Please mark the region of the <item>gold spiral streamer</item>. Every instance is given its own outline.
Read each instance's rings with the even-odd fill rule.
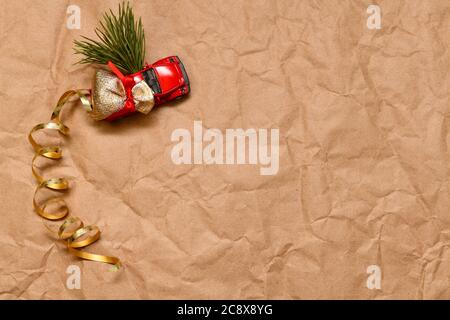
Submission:
[[[69,135],[69,128],[63,124],[60,118],[60,114],[63,107],[72,97],[76,97],[81,101],[84,108],[88,111],[92,111],[91,104],[88,97],[89,90],[71,90],[64,93],[60,98],[52,114],[49,122],[39,124],[33,127],[28,135],[28,139],[32,146],[35,152],[31,165],[33,174],[38,184],[34,193],[33,200],[33,206],[38,215],[47,220],[54,221],[64,220],[60,227],[57,234],[59,239],[64,241],[70,253],[82,259],[106,263],[114,265],[116,270],[120,267],[120,260],[116,257],[96,254],[80,250],[99,240],[101,232],[98,227],[94,225],[86,226],[79,218],[70,216],[68,207],[65,201],[62,197],[55,197],[45,200],[40,203],[36,200],[36,196],[41,189],[45,188],[56,191],[64,191],[69,189],[69,184],[66,178],[51,178],[45,179],[37,170],[35,164],[36,159],[42,157],[52,160],[58,160],[62,158],[62,149],[58,146],[43,146],[35,141],[32,134],[42,129],[56,130],[61,134],[65,136]],[[50,212],[46,211],[47,206],[52,203],[60,203],[59,212]]]

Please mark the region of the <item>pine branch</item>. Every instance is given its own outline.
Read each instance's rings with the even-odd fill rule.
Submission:
[[[84,37],[82,41],[74,41],[74,50],[76,54],[80,54],[85,56],[77,63],[84,64],[106,64],[111,60],[123,73],[128,74],[138,72],[143,68],[145,56],[145,36],[142,24],[141,19],[135,20],[133,11],[128,2],[119,6],[119,11],[117,16],[111,11],[103,14],[103,19],[99,24],[101,25],[94,30],[99,40],[94,40],[90,38]]]

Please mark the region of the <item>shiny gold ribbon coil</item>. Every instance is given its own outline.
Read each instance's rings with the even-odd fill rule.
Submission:
[[[95,72],[93,91],[93,101],[92,112],[89,113],[91,117],[96,120],[101,120],[105,119],[114,113],[119,111],[124,107],[127,97],[123,83],[115,74],[106,70],[100,69]],[[136,111],[146,114],[150,112],[154,105],[154,97],[153,92],[146,82],[143,80],[134,85],[132,89],[132,93]]]
[[[91,253],[80,250],[99,240],[101,232],[98,227],[93,225],[87,226],[78,218],[69,215],[69,209],[66,203],[62,197],[54,197],[38,203],[36,197],[39,191],[44,188],[56,191],[64,191],[69,189],[69,184],[66,178],[43,178],[36,168],[35,163],[36,159],[40,157],[53,160],[57,160],[62,158],[62,149],[58,146],[44,146],[36,142],[32,134],[42,129],[56,130],[61,134],[65,136],[69,134],[69,128],[63,124],[60,118],[61,109],[72,97],[76,97],[81,101],[84,108],[88,111],[92,110],[87,90],[71,90],[64,93],[60,98],[52,114],[49,122],[39,124],[33,127],[28,136],[28,139],[32,146],[35,152],[32,162],[32,172],[38,184],[35,191],[33,199],[33,206],[38,215],[48,220],[53,221],[64,220],[59,229],[58,233],[58,238],[65,242],[70,253],[82,259],[106,263],[111,264],[118,268],[120,267],[120,260],[115,257]],[[50,203],[59,203],[59,211],[55,212],[50,212],[46,210]]]

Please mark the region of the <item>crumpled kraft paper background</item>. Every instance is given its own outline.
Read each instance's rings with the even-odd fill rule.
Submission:
[[[450,4],[446,1],[376,1],[381,9],[381,30],[369,30],[366,25],[370,1],[222,1],[190,0],[173,2],[160,0],[132,2],[135,12],[142,17],[147,37],[147,62],[174,54],[181,56],[191,79],[192,93],[188,99],[157,108],[147,116],[137,115],[115,123],[93,122],[78,104],[66,109],[63,117],[71,130],[70,138],[62,140],[64,156],[58,171],[71,178],[72,188],[66,199],[73,214],[102,228],[102,240],[89,250],[119,256],[125,265],[121,272],[109,272],[108,265],[80,261],[69,254],[61,243],[56,243],[32,208],[32,195],[36,185],[29,168],[33,152],[25,137],[34,124],[47,121],[59,95],[71,88],[89,88],[95,71],[92,67],[76,65],[71,43],[82,35],[92,36],[103,11],[117,8],[117,1],[0,1],[0,106],[0,299],[75,299],[80,298],[125,299],[186,298],[389,299],[450,299],[450,74]],[[280,170],[275,176],[261,176],[256,165],[174,165],[171,160],[171,132],[178,128],[192,129],[194,120],[201,120],[204,128],[280,128]],[[67,8],[71,3],[81,8],[81,30],[66,29]],[[366,285],[368,266],[377,264],[382,272],[381,289],[370,290]],[[81,268],[81,290],[68,290],[66,269],[72,264]]]

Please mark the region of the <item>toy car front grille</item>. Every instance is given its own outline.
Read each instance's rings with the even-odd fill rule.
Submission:
[[[190,90],[190,82],[186,71],[184,65],[179,58],[180,57],[176,57],[178,58],[179,65],[184,79],[186,85],[188,89],[186,93],[188,93]],[[184,91],[183,93],[185,93]]]

